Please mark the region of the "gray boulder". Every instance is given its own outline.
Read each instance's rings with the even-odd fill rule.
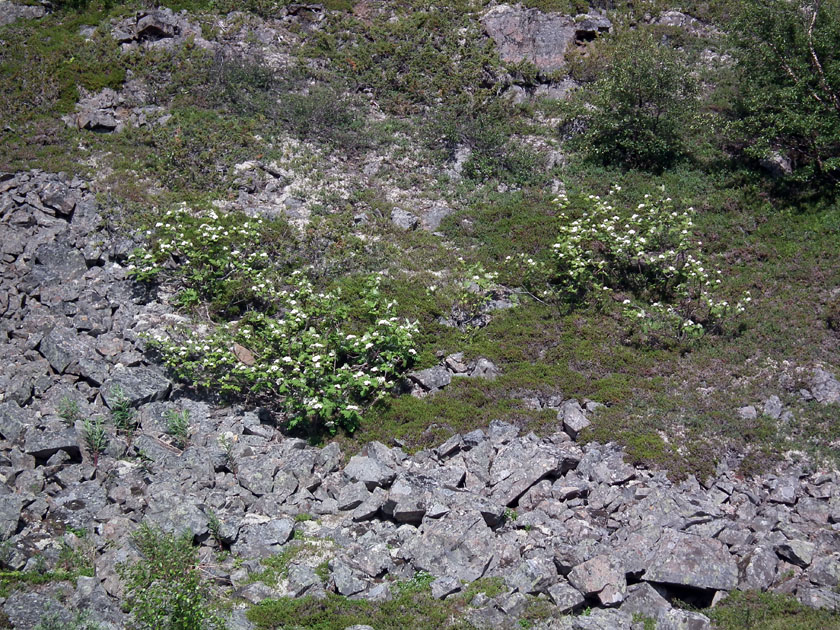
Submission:
[[[44,6],[34,5],[27,5],[17,4],[3,0],[0,3],[0,27],[5,26],[21,19],[37,19],[43,17],[46,13]]]
[[[399,228],[406,231],[415,230],[420,224],[420,219],[412,213],[400,208],[394,208],[391,213],[391,220],[394,225]]]
[[[453,213],[453,210],[448,206],[441,204],[437,204],[424,212],[421,221],[421,225],[422,229],[433,232],[438,229],[443,219]]]
[[[33,630],[43,619],[54,623],[54,627],[66,627],[71,623],[73,616],[68,610],[55,599],[47,595],[36,592],[27,592],[20,589],[11,593],[3,605],[3,611],[15,630]]]
[[[460,582],[456,579],[451,577],[442,577],[435,580],[430,584],[431,588],[432,596],[437,599],[443,599],[451,594],[461,591],[462,587]]]
[[[356,508],[370,498],[371,494],[365,483],[361,481],[346,485],[342,487],[337,498],[338,509],[343,511],[352,510]]]
[[[475,365],[469,375],[471,377],[483,378],[489,380],[493,380],[501,374],[501,370],[492,362],[488,359],[482,357],[476,360]]]
[[[764,415],[774,419],[780,419],[783,409],[782,403],[778,396],[772,395],[763,402],[763,413]]]
[[[0,541],[8,540],[12,535],[16,533],[20,518],[23,502],[20,496],[15,494],[5,494],[0,496]]]
[[[824,404],[840,402],[840,383],[832,374],[821,368],[816,368],[813,372],[809,385],[813,397],[820,403]]]
[[[562,421],[564,429],[572,439],[575,439],[579,433],[591,424],[580,405],[577,400],[567,400],[561,406],[557,414],[558,420]]]
[[[770,549],[764,546],[759,546],[746,555],[739,563],[739,588],[743,590],[766,590],[772,585],[776,578],[778,559],[775,553]]]
[[[338,560],[334,560],[330,562],[331,578],[337,593],[346,597],[352,596],[362,592],[367,587],[367,583],[353,572],[353,571],[345,562]]]
[[[49,362],[56,373],[63,374],[70,364],[84,357],[91,357],[90,350],[93,346],[92,339],[86,336],[77,336],[76,329],[61,327],[53,327],[42,340],[39,347],[40,352]],[[83,338],[91,339],[91,343],[86,343]]]
[[[759,164],[763,168],[774,178],[781,178],[792,174],[793,170],[791,159],[778,151],[774,151],[765,157],[759,160]]]
[[[791,563],[806,569],[812,562],[815,550],[815,546],[813,543],[799,539],[793,539],[776,545],[775,550],[779,557]]]
[[[146,403],[165,399],[171,390],[172,382],[153,368],[142,366],[140,367],[117,367],[112,371],[110,379],[102,385],[101,392],[107,405],[111,407],[114,401],[114,396],[118,385],[133,407]]]
[[[38,249],[36,255],[37,262],[45,267],[58,278],[63,281],[68,281],[80,278],[87,270],[87,265],[84,257],[80,251],[62,242],[54,241],[41,245]]]
[[[503,505],[512,505],[530,488],[544,478],[560,470],[560,460],[557,454],[548,448],[542,448],[534,443],[524,443],[520,441],[514,441],[500,449],[492,463],[490,470],[490,484],[492,488],[490,497],[493,501]]]
[[[549,586],[547,590],[548,595],[558,609],[560,613],[569,613],[580,607],[584,604],[585,600],[584,596],[579,591],[564,580],[564,581]]]
[[[352,457],[344,470],[345,475],[352,481],[360,481],[364,483],[368,489],[372,491],[375,487],[387,487],[394,480],[396,473],[376,460],[370,457],[357,455]]]
[[[570,583],[584,595],[588,597],[596,595],[603,606],[613,606],[621,603],[624,599],[627,585],[623,568],[619,562],[606,555],[599,555],[573,568],[567,576]]]
[[[506,575],[506,583],[508,587],[524,594],[536,595],[540,593],[548,593],[549,588],[558,581],[558,575],[552,558],[547,555],[541,555],[524,560],[513,572]]]
[[[238,457],[237,464],[237,478],[241,486],[245,488],[257,496],[262,496],[271,493],[275,483],[275,473],[280,464],[276,459],[257,456]]]
[[[485,575],[496,560],[497,549],[494,535],[479,512],[460,509],[450,511],[439,519],[428,519],[422,523],[420,535],[413,538],[402,548],[401,553],[411,561],[416,570],[426,571],[438,577],[450,577],[471,582]]]
[[[736,588],[738,581],[738,570],[735,560],[726,547],[719,540],[694,536],[671,530],[666,530],[661,538],[652,562],[643,576],[643,580],[650,582],[678,585],[704,589],[729,590]]]
[[[439,365],[417,372],[413,372],[408,375],[409,379],[418,385],[421,389],[419,393],[424,394],[433,392],[442,389],[451,383],[451,373],[443,366]]]
[[[307,594],[311,591],[316,590],[323,585],[322,581],[311,567],[305,565],[295,564],[289,567],[288,574],[288,589],[292,592],[294,597],[301,597]]]
[[[26,432],[24,451],[38,459],[47,459],[59,451],[66,451],[71,457],[79,459],[81,454],[77,433],[74,429],[66,427],[64,428],[48,428],[44,430],[33,428]]]
[[[99,520],[97,516],[108,502],[105,490],[97,481],[87,481],[80,483],[74,484],[54,495],[50,512],[50,518],[69,526],[79,529],[88,529]]]
[[[34,422],[31,412],[27,409],[22,409],[16,402],[10,401],[0,403],[0,434],[5,440],[15,443],[26,425]]]
[[[565,67],[565,55],[568,47],[576,41],[586,41],[594,38],[599,33],[608,31],[611,26],[609,20],[599,16],[582,16],[581,20],[557,13],[543,13],[536,9],[530,9],[502,4],[491,9],[481,19],[482,24],[488,34],[494,41],[502,61],[509,63],[531,62],[542,72],[549,73],[555,72]]]

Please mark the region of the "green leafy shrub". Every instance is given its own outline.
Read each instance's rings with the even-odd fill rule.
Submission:
[[[165,533],[157,528],[142,524],[132,537],[143,558],[131,564],[118,565],[117,570],[125,585],[126,607],[132,614],[136,630],[222,630],[226,625],[212,609],[208,590],[202,581],[198,566],[198,555],[189,533],[179,536]]]
[[[553,286],[565,298],[573,301],[610,299],[620,293],[625,296],[622,301],[624,315],[635,323],[644,341],[655,345],[697,339],[707,332],[720,333],[734,316],[743,312],[750,298],[747,294],[741,302],[733,303],[715,297],[713,291],[721,283],[719,270],[710,269],[703,260],[700,248],[702,243],[694,240],[693,208],[677,212],[670,198],[652,199],[648,194],[631,215],[613,206],[615,188],[606,199],[590,194],[583,202],[584,209],[578,217],[562,212],[559,240],[552,246],[556,264]],[[569,204],[566,195],[561,195],[556,201],[563,209]]]
[[[148,232],[149,247],[133,252],[129,272],[140,281],[171,279],[180,289],[193,291],[216,312],[233,316],[244,312],[240,320],[213,327],[208,334],[199,335],[189,330],[173,331],[169,337],[152,340],[151,345],[159,350],[163,361],[178,377],[204,390],[281,404],[290,428],[335,432],[339,427],[349,431],[356,429],[363,408],[390,389],[413,357],[412,338],[417,325],[400,321],[395,314],[396,303],[382,300],[378,279],[370,279],[359,293],[360,313],[353,315],[338,293],[318,291],[299,269],[284,277],[284,262],[290,260],[282,245],[289,240],[286,223],[267,224],[238,213],[219,214],[214,211],[195,213],[185,209],[170,211]]]
[[[746,154],[757,159],[765,158],[781,150],[791,159],[791,180],[822,187],[822,192],[837,193],[840,182],[840,18],[840,0],[774,2],[767,0],[734,3],[736,19],[731,30],[740,73],[738,101],[742,116],[737,125]]]
[[[633,30],[619,35],[605,65],[605,73],[581,94],[587,106],[579,113],[586,125],[586,132],[577,139],[578,146],[592,158],[601,163],[658,171],[672,164],[686,152],[686,132],[696,116],[695,81],[680,53],[674,49],[657,41],[651,32]]]
[[[218,326],[209,336],[173,333],[173,338],[152,341],[160,351],[164,363],[179,377],[199,387],[218,391],[224,395],[238,395],[267,402],[280,400],[290,428],[306,428],[315,434],[325,429],[334,433],[339,427],[352,432],[357,427],[362,408],[393,387],[396,378],[409,363],[414,352],[411,346],[415,325],[401,321],[394,315],[394,302],[383,303],[376,280],[370,280],[363,294],[368,324],[357,333],[338,294],[318,292],[302,273],[294,272],[285,289],[267,288],[282,315],[275,317],[251,311],[236,323]]]

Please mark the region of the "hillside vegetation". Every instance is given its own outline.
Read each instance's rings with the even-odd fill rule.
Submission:
[[[803,395],[816,368],[840,374],[840,0],[709,0],[705,2],[528,0],[514,7],[484,0],[331,0],[310,4],[265,0],[173,0],[169,2],[54,1],[43,16],[0,25],[0,171],[64,172],[89,180],[141,294],[166,302],[183,317],[163,335],[149,336],[146,352],[186,389],[219,405],[240,404],[274,413],[288,433],[321,445],[336,441],[351,455],[375,440],[414,452],[501,420],[547,436],[559,422],[552,398],[596,402],[578,441],[621,444],[630,462],[664,470],[675,480],[710,476],[723,461],[749,477],[786,460],[839,466],[840,406]],[[263,628],[289,627],[276,620],[298,617],[306,628],[340,628],[375,618],[385,627],[405,627],[404,609],[415,605],[438,628],[468,601],[434,601],[414,582],[389,603],[294,600],[261,605],[251,619]],[[778,600],[745,599],[726,603],[714,617],[720,628],[836,627],[837,619]],[[493,365],[493,378],[460,378],[424,397],[404,380],[459,352],[465,364],[483,359]],[[162,23],[144,23],[144,14],[161,6],[173,10]],[[134,573],[135,597],[156,578]],[[558,51],[548,45],[563,33],[567,40]]]

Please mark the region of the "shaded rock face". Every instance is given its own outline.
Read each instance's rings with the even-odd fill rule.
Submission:
[[[143,332],[152,334],[179,319],[166,304],[139,293],[126,276],[126,255],[135,243],[104,230],[96,203],[83,181],[34,172],[0,176],[0,223],[3,266],[0,275],[0,325],[6,342],[0,346],[0,535],[7,543],[6,568],[57,567],[61,546],[80,544],[71,530],[85,529],[95,555],[96,577],[11,595],[0,605],[16,628],[33,628],[49,606],[59,623],[77,610],[87,610],[109,630],[129,626],[119,605],[122,587],[113,566],[137,558],[129,536],[143,521],[172,532],[188,530],[200,547],[201,559],[219,582],[232,584],[242,604],[280,596],[323,596],[327,591],[378,602],[391,597],[392,584],[425,570],[434,576],[433,595],[445,599],[479,578],[501,578],[505,592],[475,601],[468,619],[485,627],[515,628],[531,597],[539,596],[557,612],[551,628],[631,628],[633,615],[643,610],[663,627],[709,628],[708,618],[671,607],[675,597],[706,607],[721,593],[737,588],[789,592],[810,606],[835,606],[840,575],[840,475],[791,465],[746,482],[723,465],[712,478],[673,483],[665,475],[630,465],[616,446],[574,442],[587,423],[598,422],[593,401],[564,400],[559,394],[533,399],[536,407],[557,410],[556,427],[545,437],[521,433],[517,426],[500,421],[411,455],[375,441],[345,459],[336,443],[320,449],[284,435],[262,414],[242,408],[216,408],[178,388],[144,354]],[[135,410],[138,428],[129,440],[106,422],[109,444],[95,465],[82,437],[80,421],[58,417],[63,399],[75,400],[81,417],[108,417],[117,385]],[[461,376],[492,378],[499,372],[489,361],[453,354],[413,380],[428,391]],[[263,558],[290,553],[289,577],[277,584],[246,583]],[[173,447],[165,431],[164,413],[172,408],[189,411],[191,438],[184,449]],[[823,368],[808,372],[814,397],[830,403],[837,379]],[[238,603],[231,614],[231,627],[250,628]],[[559,615],[595,606],[591,615],[566,619]],[[221,562],[215,555],[219,544],[233,553]],[[783,413],[779,400],[768,400],[767,410]]]
[[[510,63],[531,62],[542,72],[551,73],[560,70],[565,66],[565,55],[569,46],[579,42],[592,41],[599,33],[608,31],[611,27],[609,20],[600,16],[579,16],[575,18],[555,13],[543,13],[536,9],[528,9],[504,4],[493,8],[484,15],[482,23],[487,33],[494,40],[502,61]]]

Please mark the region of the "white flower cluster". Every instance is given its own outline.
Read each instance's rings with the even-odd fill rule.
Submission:
[[[623,310],[625,315],[648,326],[652,320],[677,330],[679,336],[698,337],[705,333],[704,326],[716,326],[726,317],[742,313],[750,300],[749,296],[734,304],[714,298],[712,291],[721,281],[721,270],[710,270],[699,255],[702,242],[693,239],[694,208],[676,211],[670,198],[652,199],[649,195],[631,212],[616,207],[614,193],[621,189],[614,188],[606,199],[590,194],[586,200],[588,208],[581,216],[574,218],[564,212],[560,216],[562,223],[558,241],[552,246],[557,272],[556,281],[565,293],[579,297],[592,293],[609,293],[619,290],[632,293],[636,299],[624,299]],[[569,201],[563,194],[554,201],[565,210]]]

